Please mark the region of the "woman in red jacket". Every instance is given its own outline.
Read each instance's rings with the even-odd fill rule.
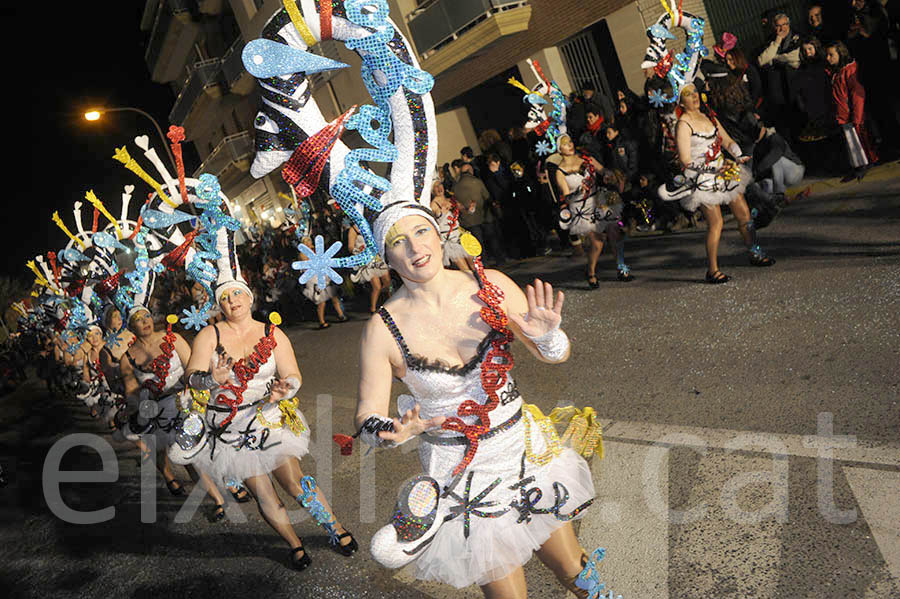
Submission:
[[[845,125],[852,124],[864,152],[864,156],[855,157],[852,142],[849,146],[852,165],[856,168],[855,176],[861,177],[867,161],[868,165],[877,162],[878,156],[866,125],[865,105],[866,97],[865,89],[859,81],[857,73],[857,63],[850,55],[849,51],[843,42],[834,42],[826,46],[825,54],[832,85],[832,94],[835,104],[835,113],[838,124],[846,129]]]

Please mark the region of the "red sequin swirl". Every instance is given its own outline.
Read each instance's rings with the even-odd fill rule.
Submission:
[[[507,348],[513,340],[513,334],[508,327],[508,318],[501,306],[504,295],[500,288],[486,279],[480,256],[473,260],[481,287],[477,295],[487,305],[480,310],[481,319],[499,333],[491,342],[491,348],[484,357],[481,366],[481,382],[488,399],[484,405],[470,399],[461,403],[457,410],[458,417],[449,417],[443,424],[441,428],[463,434],[468,442],[467,450],[462,460],[453,471],[453,476],[457,475],[469,465],[478,449],[479,439],[491,429],[490,412],[494,410],[499,403],[497,391],[506,385],[508,372],[514,364],[512,355]],[[478,424],[466,425],[460,417],[477,416]]]
[[[272,326],[266,335],[256,345],[253,351],[248,357],[239,359],[233,366],[233,372],[237,380],[236,384],[229,382],[220,385],[220,388],[231,393],[234,397],[229,397],[225,392],[216,395],[216,402],[223,404],[232,410],[228,416],[218,425],[220,428],[228,425],[237,413],[238,407],[243,401],[243,394],[246,390],[249,382],[258,372],[261,366],[267,362],[276,346],[274,335],[275,326]]]
[[[154,378],[146,380],[142,383],[142,387],[147,389],[156,396],[160,395],[164,389],[171,365],[171,359],[174,353],[174,349],[175,335],[170,324],[168,324],[166,333],[160,345],[161,353],[149,363],[149,370],[154,373]]]

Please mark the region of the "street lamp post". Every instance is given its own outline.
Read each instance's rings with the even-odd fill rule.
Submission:
[[[136,112],[148,118],[153,124],[161,140],[172,165],[177,172],[176,162],[170,148],[169,143],[156,120],[148,113],[140,109],[132,107],[115,107],[113,108],[101,108],[90,111],[84,114],[85,119],[89,121],[94,121],[99,120],[103,113],[126,111]]]

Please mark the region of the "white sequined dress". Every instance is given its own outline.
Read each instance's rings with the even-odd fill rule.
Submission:
[[[483,585],[502,578],[529,560],[554,531],[568,522],[581,517],[596,494],[587,461],[571,449],[565,447],[543,464],[531,460],[548,452],[549,442],[528,411],[523,411],[523,401],[512,378],[508,377],[505,387],[498,392],[500,403],[490,414],[492,430],[490,437],[481,439],[471,463],[455,479],[451,473],[463,459],[467,447],[458,433],[441,429],[420,435],[419,456],[424,473],[434,479],[447,494],[440,502],[449,502],[452,518],[441,523],[439,529],[415,560],[415,576],[420,579],[437,581],[461,588],[474,584]],[[401,415],[418,403],[421,418],[454,417],[462,401],[471,400],[483,405],[489,400],[482,386],[480,364],[498,333],[492,332],[481,343],[475,356],[463,366],[446,367],[411,353],[386,310],[382,308],[380,314],[396,339],[406,362],[406,373],[402,380],[413,394],[398,397],[398,410]],[[373,558],[384,563],[388,561],[381,554],[387,548],[380,546],[376,535],[372,546]],[[465,416],[461,419],[467,424],[475,424],[478,418]],[[526,442],[531,446],[526,456]]]
[[[560,171],[564,176],[570,192],[566,197],[566,206],[560,212],[559,222],[561,229],[568,230],[570,234],[578,236],[593,232],[604,233],[608,226],[619,222],[622,216],[623,202],[611,191],[598,187],[595,182],[589,182],[587,193],[584,188],[584,183],[587,176],[587,161],[583,161],[581,168],[575,172],[569,172],[559,167]]]
[[[722,142],[718,127],[711,132],[705,133],[695,131],[691,127],[691,162],[685,172],[686,186],[692,192],[687,196],[677,195],[683,208],[688,211],[694,211],[701,205],[718,205],[727,204],[736,199],[752,181],[752,173],[745,165],[740,165],[738,177],[725,177],[722,172],[725,162],[725,158],[722,152]]]
[[[266,474],[273,471],[291,457],[301,458],[308,453],[310,433],[303,415],[292,399],[269,403],[269,390],[276,377],[276,359],[272,351],[247,383],[247,388],[242,393],[243,399],[229,422],[225,423],[233,411],[223,400],[235,398],[235,393],[222,387],[210,391],[205,411],[205,430],[201,439],[195,447],[185,450],[176,443],[169,448],[169,459],[178,464],[191,464],[210,475],[214,481],[230,485],[248,478]],[[244,359],[233,366],[230,378],[232,385],[240,382],[235,372],[250,363]],[[271,334],[271,346],[274,351],[274,335],[267,324],[267,336],[260,340],[251,356],[257,353]],[[215,354],[209,367],[214,368]]]

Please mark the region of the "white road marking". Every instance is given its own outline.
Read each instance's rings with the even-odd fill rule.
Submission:
[[[843,471],[870,530],[892,576],[900,580],[900,501],[896,498],[900,492],[900,472],[895,472],[855,467],[844,467]]]

